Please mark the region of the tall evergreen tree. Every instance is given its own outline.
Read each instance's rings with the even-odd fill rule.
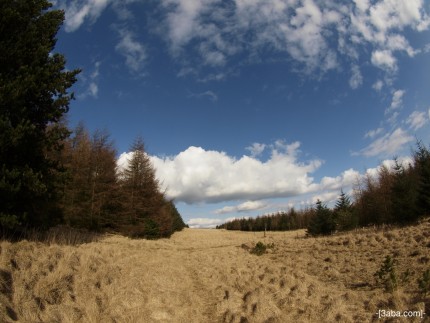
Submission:
[[[56,223],[61,218],[58,206],[61,168],[57,160],[52,159],[52,151],[60,151],[62,141],[69,135],[68,130],[59,122],[68,110],[69,103],[73,96],[68,90],[76,80],[79,70],[65,71],[65,57],[53,52],[56,42],[56,34],[64,19],[64,12],[57,10],[50,10],[51,4],[45,0],[1,0],[0,5],[0,182],[0,227],[33,226],[48,226]]]
[[[417,144],[417,149],[414,153],[415,169],[416,169],[418,185],[417,186],[417,211],[419,216],[426,216],[430,215],[430,153],[429,149],[424,146],[422,142],[418,141]]]
[[[152,211],[151,208],[156,207],[153,200],[155,195],[159,194],[159,183],[155,176],[155,173],[148,155],[146,154],[143,139],[139,136],[133,144],[131,148],[132,155],[127,166],[123,171],[121,177],[123,190],[126,194],[125,199],[126,204],[125,209],[131,222],[135,222],[138,218],[142,218],[149,215]]]
[[[333,212],[324,204],[319,200],[317,200],[315,214],[312,219],[307,229],[307,233],[312,236],[323,235],[328,235],[332,233],[336,230],[336,224],[333,217]]]
[[[418,218],[417,205],[417,195],[416,178],[411,166],[407,169],[395,158],[394,175],[394,180],[392,188],[392,208],[393,220],[398,223],[406,224],[414,221]]]
[[[163,235],[171,235],[172,219],[167,211],[164,195],[160,192],[159,183],[155,176],[155,171],[145,149],[144,143],[142,138],[138,136],[131,148],[132,156],[128,162],[128,164],[120,176],[123,195],[123,220],[125,221],[127,229],[131,235],[153,238]]]
[[[349,230],[355,228],[358,224],[358,219],[355,212],[351,201],[348,195],[341,190],[340,196],[335,206],[334,211],[334,216],[336,224],[338,230]]]

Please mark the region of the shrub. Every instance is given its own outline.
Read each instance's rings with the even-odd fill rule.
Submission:
[[[392,292],[397,289],[398,285],[398,281],[396,272],[395,267],[395,261],[391,256],[387,255],[385,259],[380,268],[374,275],[377,281],[377,284],[381,284],[385,287],[385,291]]]
[[[255,246],[250,252],[259,256],[265,253],[267,248],[267,246],[263,243],[259,241]]]
[[[400,284],[404,285],[408,282],[411,275],[409,268],[401,274],[399,278],[396,268],[397,263],[395,259],[388,255],[385,258],[385,259],[380,268],[374,275],[377,281],[377,284],[384,286],[386,292],[391,292],[396,291]]]

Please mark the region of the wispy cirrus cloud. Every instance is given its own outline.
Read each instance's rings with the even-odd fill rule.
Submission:
[[[201,99],[202,98],[208,98],[210,101],[215,102],[218,100],[218,95],[214,92],[210,90],[207,90],[207,91],[196,93],[190,92],[188,96],[188,97],[193,98]]]
[[[80,75],[80,79],[85,90],[78,94],[77,98],[80,99],[92,98],[96,98],[98,97],[99,89],[99,80],[101,61],[97,61],[94,63],[94,67],[92,72],[89,76],[84,74]]]
[[[397,90],[393,92],[392,99],[390,106],[386,111],[387,112],[388,112],[399,109],[402,106],[403,102],[403,97],[406,92],[403,90]]]
[[[430,111],[429,109],[429,113],[427,113],[423,111],[413,111],[406,120],[406,124],[408,124],[413,130],[417,130],[423,127],[429,122]]]
[[[393,132],[384,134],[384,135],[376,139],[369,145],[358,152],[351,153],[356,156],[360,155],[368,157],[380,156],[391,157],[403,149],[405,145],[413,141],[414,137],[412,136],[406,131],[401,128],[396,128]]]
[[[364,137],[365,138],[371,138],[371,139],[382,133],[384,130],[384,128],[380,127],[381,128],[376,128],[378,129],[371,130],[367,132],[366,133]]]
[[[126,65],[132,73],[142,73],[143,67],[146,60],[147,56],[146,50],[143,44],[136,39],[136,35],[131,31],[127,29],[123,28],[119,28],[118,32],[120,39],[117,45],[116,44],[116,49],[120,54],[124,56]]]
[[[68,32],[73,32],[80,28],[84,23],[85,21],[94,22],[97,20],[102,13],[113,0],[86,0],[64,1],[58,0],[57,5],[65,11],[65,30]]]

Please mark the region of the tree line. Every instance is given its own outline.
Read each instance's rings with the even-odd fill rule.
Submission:
[[[353,190],[353,198],[342,192],[332,209],[318,199],[314,207],[297,211],[293,208],[288,211],[245,219],[246,218],[232,220],[217,227],[221,229],[249,231],[277,230],[281,231],[301,229],[307,229],[307,233],[312,236],[332,234],[337,231],[345,231],[364,226],[389,224],[402,225],[411,224],[426,216],[430,216],[430,150],[421,141],[417,141],[416,148],[413,152],[412,162],[407,165],[400,163],[398,159],[394,159],[394,166],[390,168],[384,165],[380,166],[376,176],[367,173],[364,177],[358,180]]]
[[[144,141],[138,136],[130,148],[131,156],[123,169],[117,169],[117,154],[108,132],[97,130],[91,136],[81,122],[74,130],[72,136],[65,141],[62,157],[66,178],[62,193],[61,204],[63,211],[65,223],[71,226],[87,228],[94,230],[114,230],[135,237],[153,238],[170,236],[174,232],[182,229],[185,225],[173,202],[167,199],[160,189],[160,185],[149,157],[145,151]]]
[[[182,229],[185,225],[173,202],[167,199],[161,190],[141,138],[137,138],[131,147],[132,155],[128,164],[124,169],[118,171],[116,163],[116,151],[107,131],[95,131],[91,136],[82,124],[71,131],[64,121],[75,94],[69,90],[76,81],[79,69],[67,70],[65,56],[54,52],[57,32],[64,20],[64,12],[60,10],[51,10],[52,4],[45,0],[5,0],[0,2],[0,91],[0,234],[22,234],[27,229],[45,229],[59,224],[99,231],[114,231],[134,237],[156,238],[170,236],[174,231]]]
[[[218,229],[249,231],[284,231],[295,230],[305,228],[309,225],[311,219],[316,211],[312,208],[308,208],[301,210],[297,210],[292,208],[288,211],[280,211],[275,213],[258,216],[254,218],[240,218],[229,221],[216,227]]]

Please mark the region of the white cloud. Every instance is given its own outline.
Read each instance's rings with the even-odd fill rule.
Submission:
[[[389,50],[376,50],[372,52],[371,59],[372,64],[379,68],[384,70],[388,72],[395,72],[397,69],[397,60],[393,55],[393,53]]]
[[[192,98],[196,98],[200,99],[203,98],[207,98],[212,101],[214,102],[218,100],[218,98],[217,94],[210,90],[199,93],[194,93],[190,92],[188,96],[188,97]]]
[[[298,0],[234,0],[230,2],[219,0],[162,0],[158,3],[157,13],[161,13],[161,20],[149,27],[166,41],[171,53],[183,67],[182,71],[193,67],[194,74],[201,78],[198,74],[203,65],[219,71],[210,75],[213,80],[215,75],[226,75],[218,70],[236,66],[234,58],[243,53],[246,61],[260,61],[269,59],[267,53],[275,53],[277,59],[291,60],[297,63],[295,70],[305,72],[317,76],[329,70],[338,69],[343,57],[353,66],[364,61],[369,61],[375,66],[393,75],[398,69],[396,53],[403,52],[412,57],[418,52],[409,43],[404,31],[409,30],[420,32],[428,29],[430,25],[430,17],[426,14],[424,0],[355,0],[350,3],[340,4],[334,1]],[[106,8],[112,5],[120,21],[130,20],[134,18],[133,12],[126,5],[139,0],[124,0],[119,4],[110,0],[65,0],[58,6],[66,11],[66,31],[74,31],[81,27],[85,21],[95,22]],[[357,88],[362,82],[358,68],[354,67],[350,82],[351,88]],[[141,62],[137,57],[145,57],[139,48],[139,55],[128,56],[128,62],[132,67]]]
[[[389,108],[386,109],[386,113],[392,112],[393,110],[397,110],[402,107],[403,101],[403,97],[406,92],[403,90],[397,90],[393,92],[392,100]]]
[[[380,156],[393,155],[402,150],[404,145],[414,140],[414,137],[408,134],[407,132],[400,128],[398,128],[391,133],[388,133],[381,137],[377,139],[368,146],[359,152],[353,153],[353,155],[362,155],[367,157]]]
[[[270,159],[264,162],[252,156],[243,156],[239,159],[229,156],[223,152],[205,150],[199,147],[191,147],[175,156],[162,158],[153,156],[151,159],[155,167],[157,176],[166,188],[168,197],[188,203],[229,201],[230,200],[259,200],[270,197],[286,197],[301,194],[312,188],[313,180],[310,174],[321,166],[322,161],[316,159],[301,163],[297,158],[299,143],[286,144],[282,141],[278,141],[272,147]],[[120,165],[127,157],[127,152],[120,156],[118,163]]]
[[[366,133],[364,137],[367,138],[371,138],[371,139],[375,137],[381,133],[382,133],[384,129],[380,127],[381,128],[376,128],[378,129],[371,130]]]
[[[369,0],[354,0],[354,2],[356,6],[360,11],[364,13],[365,12],[369,9]]]
[[[382,168],[383,167],[387,168],[390,171],[392,171],[395,165],[395,161],[392,159],[388,159],[381,162],[380,165],[374,168],[370,168],[366,169],[365,173],[366,174],[362,176],[370,175],[372,178],[377,179],[380,172]],[[397,162],[406,167],[413,164],[413,159],[409,156],[399,156],[401,157],[397,157]]]
[[[416,56],[414,55],[418,52],[412,48],[409,44],[405,37],[401,35],[396,34],[394,35],[389,35],[387,36],[386,45],[387,49],[391,51],[406,51],[407,54],[411,57]]]
[[[245,149],[249,150],[251,152],[251,156],[254,157],[256,157],[262,154],[266,147],[266,145],[265,144],[257,143],[253,143],[253,144]]]
[[[89,97],[97,98],[98,96],[99,89],[98,82],[99,80],[101,62],[97,61],[94,65],[94,69],[92,73],[91,73],[89,77],[82,75],[81,78],[82,83],[86,86],[86,90],[81,93],[79,93],[77,97],[80,99],[85,99]]]
[[[95,22],[104,10],[109,4],[112,0],[80,0],[76,1],[70,1],[67,3],[61,3],[59,7],[65,10],[65,29],[67,32],[71,32],[75,31],[80,28],[83,23],[87,19],[91,22]]]
[[[204,218],[193,218],[189,220],[188,220],[187,224],[188,224],[190,228],[214,228],[218,225],[220,225],[227,221],[225,220],[220,219]]]
[[[428,123],[429,119],[429,117],[425,112],[415,111],[410,114],[411,115],[407,118],[406,122],[413,130],[417,130],[421,128]]]
[[[140,73],[147,58],[145,47],[141,43],[135,39],[136,37],[131,31],[124,29],[119,29],[118,32],[120,36],[120,40],[116,47],[116,49],[119,53],[125,57],[126,64],[131,71],[135,73]]]
[[[91,82],[89,86],[89,95],[95,98],[97,98],[98,94],[98,87],[97,83],[93,82]]]
[[[383,89],[384,83],[382,80],[377,80],[373,85],[372,88],[377,91],[381,91],[382,87]]]
[[[349,84],[352,89],[356,89],[362,85],[363,79],[360,69],[357,65],[353,65],[351,69],[352,74],[350,80],[349,79]]]
[[[356,171],[351,168],[343,172],[339,176],[335,177],[323,177],[318,185],[318,191],[322,191],[333,190],[338,191],[343,187],[345,187],[350,186],[356,182],[357,178],[359,178],[360,174]]]
[[[228,213],[245,212],[253,211],[262,209],[267,206],[267,203],[266,203],[262,201],[247,201],[245,202],[235,206],[226,206],[220,209],[214,211],[215,214],[224,214]]]
[[[264,162],[253,156],[242,156],[239,160],[222,152],[205,150],[199,147],[191,147],[175,156],[162,158],[154,156],[150,157],[156,171],[156,175],[166,191],[167,196],[179,202],[194,203],[214,203],[232,201],[241,201],[236,205],[219,208],[215,213],[220,214],[235,212],[243,212],[265,208],[269,204],[263,200],[271,198],[289,198],[315,192],[325,192],[351,186],[359,174],[351,168],[334,177],[324,177],[318,184],[311,175],[323,164],[321,160],[316,159],[305,162],[298,161],[300,143],[296,142],[288,144],[280,139],[273,144],[264,146],[271,149],[270,158]],[[120,168],[124,167],[130,153],[123,153],[117,163]]]

